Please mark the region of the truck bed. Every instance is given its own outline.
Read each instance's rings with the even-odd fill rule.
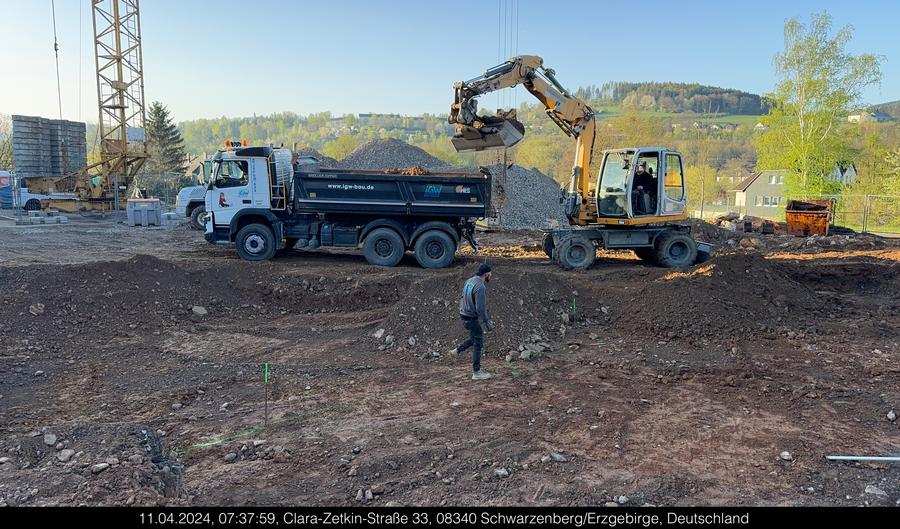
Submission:
[[[490,216],[491,174],[486,170],[482,173],[443,172],[427,175],[410,176],[373,171],[334,169],[317,169],[309,171],[296,171],[293,178],[292,206],[295,212],[326,213],[344,213],[370,215],[415,215],[420,216],[481,218]]]

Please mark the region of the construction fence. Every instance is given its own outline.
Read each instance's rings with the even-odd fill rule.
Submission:
[[[861,233],[868,233],[885,236],[900,237],[900,195],[891,195],[856,194],[852,195],[809,195],[805,199],[824,200],[829,199],[834,201],[832,226],[845,227]],[[706,204],[690,211],[693,218],[712,219],[730,212],[743,213],[734,206],[713,204]],[[780,222],[785,221],[784,207],[777,209],[777,214],[767,218]]]

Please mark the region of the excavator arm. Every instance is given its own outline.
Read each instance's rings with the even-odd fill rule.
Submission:
[[[568,136],[576,138],[576,149],[571,181],[565,201],[566,214],[573,224],[589,224],[594,217],[593,208],[583,208],[588,193],[591,159],[596,130],[593,110],[582,100],[566,91],[556,79],[554,70],[543,67],[543,58],[536,56],[523,55],[515,57],[486,71],[483,75],[474,79],[454,84],[455,95],[448,121],[456,126],[452,142],[458,152],[491,150],[511,147],[524,138],[524,126],[517,120],[514,108],[507,111],[498,110],[496,116],[478,116],[477,97],[488,93],[521,84],[544,105],[547,114]]]

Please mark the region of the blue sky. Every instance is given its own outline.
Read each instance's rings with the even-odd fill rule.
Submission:
[[[175,119],[262,114],[282,111],[347,113],[374,112],[413,114],[446,112],[452,96],[452,82],[473,77],[498,62],[499,2],[512,0],[329,0],[250,0],[141,0],[146,101],[160,100],[170,108]],[[893,1],[788,1],[727,2],[723,1],[518,1],[518,52],[541,55],[567,88],[613,80],[697,82],[765,94],[775,86],[772,56],[782,48],[784,20],[826,9],[834,18],[835,29],[849,23],[856,28],[850,50],[885,55],[883,83],[865,94],[868,103],[900,99],[900,39],[896,35],[900,14]],[[50,0],[0,0],[0,113],[58,116]],[[56,0],[63,114],[66,119],[97,120],[90,0]],[[520,88],[515,98],[506,94],[504,101],[525,101],[530,97]]]

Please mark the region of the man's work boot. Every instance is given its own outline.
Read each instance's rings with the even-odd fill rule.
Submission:
[[[472,380],[485,380],[490,379],[492,375],[484,371],[476,371],[478,372],[474,372],[472,376]]]

